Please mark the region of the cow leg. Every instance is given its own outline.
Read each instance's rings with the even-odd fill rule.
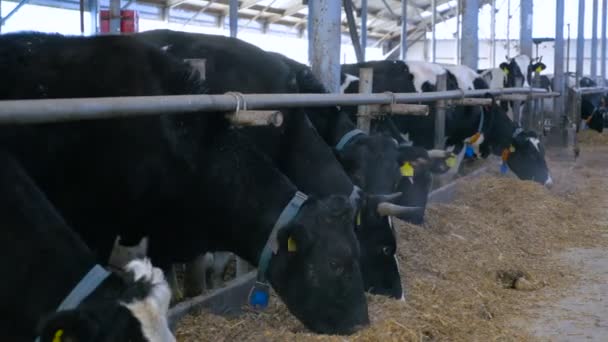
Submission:
[[[179,282],[177,279],[177,275],[176,268],[179,265],[173,264],[167,269],[163,269],[165,276],[170,287],[172,291],[172,302],[178,301],[184,298],[183,292],[181,290]]]
[[[212,266],[214,262],[214,254],[209,252],[199,256],[194,260],[186,265],[184,277],[184,293],[186,297],[193,297],[199,295],[208,289],[207,276],[208,271]]]
[[[224,283],[224,275],[227,267],[233,258],[235,256],[230,252],[215,252],[214,255],[213,265],[211,274],[210,285],[212,288],[216,288],[220,286]]]

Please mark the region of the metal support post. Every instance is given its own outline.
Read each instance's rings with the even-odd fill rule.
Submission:
[[[489,65],[493,68],[496,66],[496,0],[492,0],[491,5],[491,24],[490,22],[491,28],[491,60]]]
[[[584,67],[583,60],[584,62],[584,32],[585,10],[585,0],[579,0],[578,13],[578,20],[577,41],[576,64],[576,85],[578,86],[580,80],[584,73],[583,67]]]
[[[435,148],[440,149],[445,148],[445,125],[446,117],[445,112],[446,102],[445,100],[441,100],[436,103],[435,117],[434,119],[435,125],[434,144]],[[443,91],[447,90],[447,73],[445,73],[437,76],[437,80],[436,87],[437,91]]]
[[[324,85],[331,93],[339,93],[340,87],[340,59],[341,37],[341,2],[333,0],[309,0],[309,14],[311,22],[309,41],[309,49],[310,53],[309,58],[313,73]]]
[[[457,0],[457,5],[456,26],[456,57],[455,64],[459,64],[461,61],[461,24],[462,6],[462,2],[461,0]]]
[[[91,35],[95,35],[99,32],[98,25],[98,8],[99,10],[98,0],[88,0],[88,8],[90,15]]]
[[[553,90],[561,94],[559,97],[554,98],[553,103],[553,115],[551,118],[551,133],[550,140],[553,145],[563,147],[567,142],[567,132],[566,128],[567,122],[567,114],[565,111],[565,102],[567,98],[564,75],[564,34],[563,30],[564,26],[564,0],[556,0],[556,14],[554,68],[554,77],[552,86]]]
[[[533,0],[520,0],[520,53],[531,57],[533,44],[532,37],[533,8]]]
[[[431,7],[432,15],[431,19],[432,33],[431,39],[432,57],[431,61],[434,63],[436,62],[436,26],[437,22],[436,21],[437,13],[436,4],[436,0],[431,0]]]
[[[606,71],[607,55],[606,57],[607,49],[607,32],[608,26],[607,28],[608,14],[608,0],[603,0],[602,5],[602,18],[601,41],[601,60],[600,58],[601,63],[600,67],[602,80],[606,81]]]
[[[361,68],[359,71],[359,94],[368,94],[372,93],[373,79],[373,68]],[[369,105],[362,105],[358,107],[357,118],[357,127],[363,131],[369,134],[371,121]]]
[[[407,42],[407,2],[406,0],[402,0],[401,19],[401,38],[400,55],[400,59],[402,60],[406,60],[407,54],[407,47],[408,49]]]
[[[521,111],[521,101],[517,100],[513,101],[512,102],[513,120],[516,124],[521,126],[522,124]],[[524,81],[519,77],[515,77],[515,84],[520,84]]]
[[[121,1],[119,0],[110,0],[109,8],[110,20],[109,30],[109,34],[120,34],[120,27],[121,17],[120,13],[121,9]]]
[[[236,38],[237,37],[238,27],[238,0],[230,0],[229,5],[229,23],[230,37]]]
[[[368,0],[361,0],[361,45],[363,57],[363,61],[365,61],[366,57],[367,37],[367,28],[368,6]]]
[[[344,10],[347,18],[347,22],[351,39],[357,60],[358,64],[364,61],[364,58],[357,30],[357,26],[354,15],[353,10],[353,4],[352,0],[343,0]]]
[[[464,0],[464,10],[462,22],[462,64],[467,66],[474,70],[478,70],[478,57],[479,53],[478,40],[478,22],[479,0]]]
[[[592,33],[591,50],[590,71],[590,75],[593,80],[595,80],[597,76],[597,63],[598,41],[598,17],[599,13],[598,6],[598,0],[593,0],[592,25]]]

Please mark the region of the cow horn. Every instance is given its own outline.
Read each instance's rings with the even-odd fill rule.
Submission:
[[[390,203],[386,202],[382,202],[378,204],[377,211],[380,216],[398,216],[406,214],[415,213],[419,212],[423,207],[410,207],[397,205]]]
[[[401,192],[397,192],[395,193],[383,195],[373,195],[373,196],[379,203],[386,202],[388,202],[387,203],[395,200],[401,196],[402,194]]]

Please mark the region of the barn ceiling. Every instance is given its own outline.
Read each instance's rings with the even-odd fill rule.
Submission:
[[[304,30],[306,28],[308,11],[307,5],[303,4],[303,0],[240,0],[239,5],[239,26],[244,19],[246,23],[256,22],[265,25],[281,25]],[[402,0],[368,0],[368,37],[382,40],[399,37],[401,33],[401,16]],[[229,0],[138,0],[137,3],[148,3],[167,8],[171,11],[178,10],[202,14],[202,13],[221,16],[227,16],[229,9]],[[432,0],[408,0],[407,4],[408,22],[408,37],[413,39],[431,30],[432,10]],[[436,0],[438,23],[456,16],[458,4],[457,0]],[[361,0],[353,0],[358,28],[360,29],[360,19]],[[346,16],[343,10],[342,17],[343,31],[348,31]],[[490,0],[480,0],[480,6],[490,2]]]

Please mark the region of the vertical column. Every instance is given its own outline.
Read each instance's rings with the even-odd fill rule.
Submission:
[[[98,4],[98,0],[88,0],[88,9],[90,13],[91,36],[92,35],[96,35],[98,32]]]
[[[445,149],[445,127],[446,117],[445,112],[446,100],[441,100],[436,102],[435,113],[435,124],[434,145],[436,149]],[[447,91],[447,73],[442,74],[437,76],[436,87],[437,91]]]
[[[460,64],[461,62],[461,22],[462,8],[462,4],[461,0],[457,0],[457,6],[456,27],[456,55],[455,64]]]
[[[577,42],[576,67],[576,78],[577,86],[580,79],[583,75],[583,71],[584,63],[583,65],[584,55],[584,32],[585,10],[585,0],[579,0],[578,13],[578,19]]]
[[[533,5],[533,0],[520,0],[520,53],[528,56],[532,57],[532,48],[533,44],[532,37]]]
[[[462,59],[461,63],[477,71],[478,63],[479,48],[478,41],[478,22],[479,0],[463,0],[464,6],[462,25],[462,51]]]
[[[593,0],[593,9],[592,16],[593,14],[592,23],[592,32],[591,53],[590,70],[591,78],[595,80],[597,73],[597,63],[598,41],[598,18],[599,13],[598,4],[598,0]]]
[[[496,65],[496,0],[492,0],[491,5],[491,59],[489,65],[493,69]]]
[[[407,2],[406,0],[402,0],[401,19],[401,36],[400,59],[402,60],[406,60],[407,54]]]
[[[120,13],[121,1],[119,0],[110,0],[109,6],[110,20],[109,33],[112,34],[120,34],[120,20],[121,22]]]
[[[436,0],[431,0],[432,14],[432,24],[431,22],[432,28],[431,46],[432,48],[432,58],[431,60],[434,64],[436,61],[436,23],[437,25],[436,18],[437,12],[436,8],[437,4],[436,5]]]
[[[606,78],[606,52],[607,46],[606,47],[607,40],[607,36],[606,38],[607,33],[608,9],[608,0],[603,0],[602,5],[602,20],[601,43],[601,64],[600,66],[602,79],[605,80]]]
[[[237,37],[238,29],[238,0],[230,0],[229,5],[229,23],[230,37],[236,38]]]
[[[341,2],[333,0],[309,0],[310,31],[309,42],[309,49],[310,53],[309,58],[313,73],[324,85],[331,93],[339,93],[340,79],[340,59],[341,37]]]
[[[554,104],[553,117],[551,118],[552,126],[552,135],[554,144],[563,146],[564,142],[563,135],[565,132],[565,106],[566,93],[564,75],[564,0],[556,0],[556,21],[555,32],[554,75],[553,84],[552,86],[553,90],[562,94],[558,97],[554,98]]]
[[[363,58],[364,62],[366,59],[367,36],[367,28],[368,6],[368,0],[361,0],[361,43]]]

